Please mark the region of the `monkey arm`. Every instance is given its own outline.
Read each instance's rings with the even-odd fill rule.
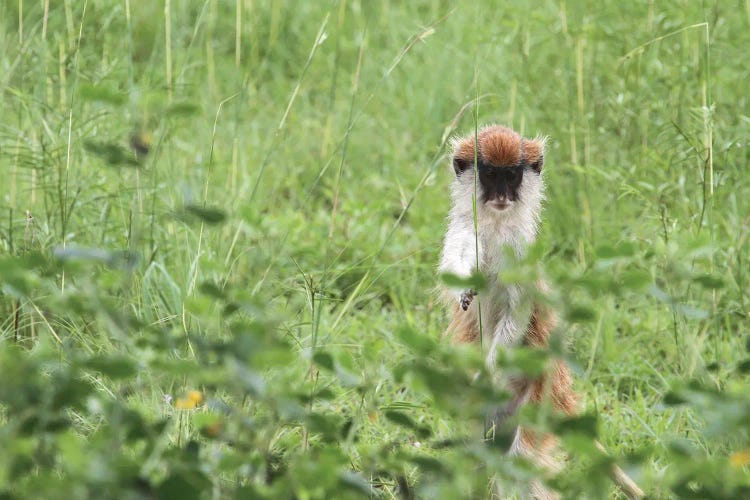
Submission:
[[[451,224],[446,234],[439,269],[439,273],[449,273],[462,278],[468,278],[476,268],[477,261],[475,236],[473,232]],[[454,301],[458,302],[463,310],[467,310],[476,292],[472,290],[466,290],[450,288],[447,291]]]

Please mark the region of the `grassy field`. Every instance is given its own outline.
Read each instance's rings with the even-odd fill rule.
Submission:
[[[440,342],[447,321],[434,293],[452,173],[445,151],[449,137],[488,123],[507,124],[527,136],[549,135],[546,162],[547,199],[539,244],[512,279],[531,279],[542,269],[551,285],[582,403],[582,418],[567,420],[531,411],[521,418],[557,429],[570,456],[568,472],[551,481],[567,498],[615,496],[602,476],[607,462],[589,443],[594,434],[654,498],[739,498],[750,494],[750,332],[748,319],[750,186],[748,178],[750,3],[741,0],[656,2],[568,1],[523,2],[198,0],[0,1],[0,291],[0,494],[5,498],[327,498],[352,496],[447,498],[491,496],[490,477],[502,478],[522,497],[531,467],[481,443],[481,409],[493,396],[478,353]],[[504,362],[527,369],[533,352]]]

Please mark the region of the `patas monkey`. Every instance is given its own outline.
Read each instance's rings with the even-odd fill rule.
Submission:
[[[536,238],[544,192],[542,174],[544,162],[544,139],[526,139],[507,127],[493,125],[453,142],[452,163],[455,174],[451,189],[452,202],[439,271],[467,278],[478,270],[487,278],[487,285],[481,296],[481,319],[475,291],[445,289],[444,297],[453,315],[447,332],[458,342],[480,342],[480,319],[482,327],[482,344],[485,348],[487,365],[493,369],[499,350],[521,345],[544,347],[555,324],[553,313],[534,301],[534,294],[520,285],[502,283],[498,277],[500,271],[512,264],[512,258],[522,256],[525,250]],[[569,372],[563,361],[557,361],[541,378],[512,377],[505,382],[512,393],[512,401],[491,414],[490,420],[494,427],[501,426],[524,402],[539,403],[547,397],[557,411],[570,415],[576,412],[576,396],[572,390]],[[559,468],[553,457],[554,439],[550,436],[539,436],[518,428],[509,453],[523,455],[545,468],[553,471]],[[643,495],[641,491],[618,469],[612,472],[616,481],[632,499]],[[537,498],[554,498],[554,494],[534,483],[531,494]],[[474,220],[474,199],[476,195],[476,227]]]

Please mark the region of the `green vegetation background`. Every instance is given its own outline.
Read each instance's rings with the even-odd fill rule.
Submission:
[[[440,342],[446,320],[433,291],[452,174],[445,155],[448,137],[487,123],[504,123],[527,135],[547,134],[547,200],[539,246],[509,279],[532,282],[541,270],[551,283],[582,402],[582,417],[568,420],[529,410],[521,419],[558,432],[570,457],[566,472],[550,482],[568,497],[615,495],[602,475],[609,461],[592,447],[596,435],[653,497],[739,498],[750,494],[750,404],[748,322],[748,181],[750,2],[738,0],[654,2],[549,1],[535,2],[180,0],[0,1],[0,285],[0,494],[5,498],[419,497],[485,497],[502,489],[522,495],[533,468],[481,439],[481,411],[497,397],[477,352]],[[522,352],[503,361],[508,369],[537,371],[546,354]]]

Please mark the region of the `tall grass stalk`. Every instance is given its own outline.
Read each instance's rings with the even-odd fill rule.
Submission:
[[[261,181],[266,168],[275,150],[276,145],[278,141],[292,107],[300,90],[302,83],[316,53],[326,37],[325,29],[327,25],[330,14],[327,12],[321,24],[306,61],[289,98],[284,112],[281,117],[278,124],[273,131],[271,137],[269,146],[267,148],[266,153],[261,163],[251,192],[249,198],[250,203],[254,201]]]
[[[475,92],[475,98],[472,116],[474,129],[474,159],[473,163],[474,175],[474,188],[472,196],[472,212],[474,232],[475,256],[475,266],[476,272],[479,272],[480,264],[478,226],[477,204],[479,179],[478,162],[478,154],[479,144],[478,140],[479,120],[479,84],[478,65],[475,64],[474,88]],[[479,332],[479,336],[480,350],[483,350],[483,329],[481,305],[481,295],[476,296],[477,303]]]
[[[352,84],[352,88],[347,121],[347,131],[344,135],[339,165],[334,182],[332,206],[325,254],[324,265],[320,288],[321,288],[321,294],[326,294],[326,289],[331,256],[331,251],[335,233],[336,223],[336,216],[339,209],[339,196],[340,192],[342,175],[347,161],[347,154],[351,128],[353,123],[356,100],[359,89],[359,80],[362,67],[366,36],[367,32],[365,27],[359,49],[359,54]],[[317,314],[313,319],[313,329],[311,343],[311,348],[313,354],[317,345],[319,332],[322,308],[319,306]]]
[[[347,140],[347,136],[364,114],[375,95],[374,89],[362,103],[360,108],[345,131],[341,140],[337,143],[328,160],[318,172],[313,182],[307,190],[304,201],[309,200],[323,177],[332,163],[337,153]],[[435,32],[435,26],[445,20],[451,12],[445,15],[411,37],[398,54],[374,87],[378,88],[388,80],[392,72],[400,63],[408,52],[415,46],[417,41],[425,39]],[[370,264],[364,276],[357,284],[353,293],[349,295],[334,323],[333,329],[344,316],[346,312],[363,289],[377,258],[408,208],[408,205],[399,215],[395,224],[389,232],[384,243],[372,255]],[[257,294],[263,286],[270,271],[276,263],[281,250],[287,242],[290,233],[288,230],[280,240],[272,255],[271,260],[253,290],[253,294]],[[439,150],[440,152],[443,148],[457,122],[456,117],[444,131]],[[418,188],[423,185],[435,167],[434,160],[430,165],[428,172],[420,181]],[[270,149],[261,166],[263,167],[270,156]],[[463,113],[463,108],[457,115],[458,118]],[[259,172],[258,178],[263,173]]]
[[[66,157],[65,161],[64,174],[58,176],[58,183],[62,182],[64,185],[60,199],[60,204],[61,242],[63,249],[66,247],[67,239],[68,224],[72,205],[69,199],[69,181],[72,155],[73,137],[73,119],[75,100],[75,91],[77,91],[79,55],[88,0],[85,0],[83,4],[77,39],[74,46],[74,57],[73,61],[74,75],[70,100],[67,106],[68,116],[67,133]],[[61,279],[60,288],[63,293],[65,289],[65,272],[61,273]],[[62,79],[65,72],[64,64],[61,57],[61,66],[60,73]],[[70,8],[68,0],[66,0],[66,16]],[[60,190],[59,184],[57,189]]]

